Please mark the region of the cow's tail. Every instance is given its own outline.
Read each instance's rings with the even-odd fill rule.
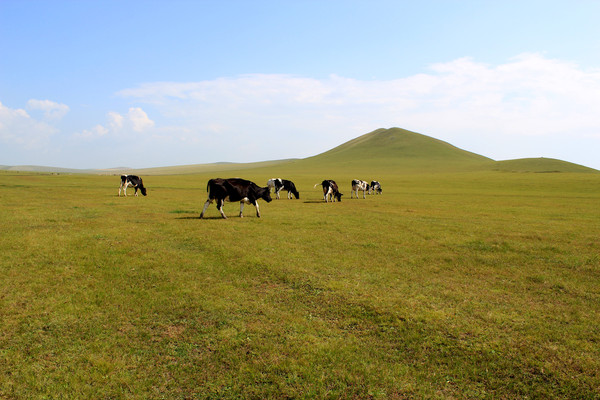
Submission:
[[[318,187],[316,186],[322,185],[322,183],[318,183],[314,185],[313,188],[315,189]]]
[[[215,179],[213,178],[208,180],[206,189],[208,194],[210,195],[210,191],[211,185],[212,185],[217,181],[221,179],[219,178]]]

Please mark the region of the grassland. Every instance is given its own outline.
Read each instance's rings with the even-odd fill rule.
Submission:
[[[547,399],[599,399],[600,391],[600,173],[555,160],[537,159],[499,163],[404,130],[379,130],[316,157],[302,160],[155,169],[143,171],[148,197],[117,197],[119,176],[55,175],[0,170],[0,398],[15,399],[261,399],[265,398],[394,399]],[[238,204],[225,205],[229,220],[222,220],[213,204],[202,221],[198,217],[206,196],[206,180],[215,177],[240,176],[263,184],[274,175],[294,180],[302,198],[261,203],[262,218],[255,218],[252,206],[246,206],[244,219],[237,218]],[[377,179],[383,184],[383,195],[349,200],[352,178]],[[315,184],[325,178],[337,180],[345,197],[341,203],[325,204]],[[505,171],[558,171],[562,173],[519,173]]]
[[[249,205],[244,219],[236,218],[238,205],[225,205],[229,220],[222,220],[213,205],[204,221],[197,218],[205,198],[205,183],[214,173],[145,177],[149,196],[117,198],[118,176],[52,175],[0,172],[0,398],[101,398],[122,399],[145,398],[190,399],[219,398],[527,398],[599,399],[600,395],[600,175],[568,173],[540,174],[489,171],[434,173],[375,168],[357,176],[349,168],[330,169],[325,177],[317,164],[291,164],[225,172],[223,176],[242,176],[264,184],[269,177],[281,175],[297,182],[302,199],[261,203],[262,218],[257,219]],[[349,181],[355,177],[382,181],[384,195],[349,200]],[[336,178],[346,196],[341,203],[323,204],[321,192],[312,186],[324,178]]]

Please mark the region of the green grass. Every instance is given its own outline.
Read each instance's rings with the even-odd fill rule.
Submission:
[[[589,172],[598,172],[595,170],[584,166],[550,158],[526,158],[522,159],[498,161],[493,169],[495,170],[513,172],[528,172],[545,173],[568,172],[584,173]]]
[[[517,174],[490,171],[445,173],[407,172],[374,168],[359,175],[345,167],[320,170],[319,163],[297,162],[198,175],[144,176],[149,196],[117,198],[119,177],[86,175],[0,174],[0,398],[156,398],[179,399],[230,398],[531,398],[596,399],[600,397],[600,206],[600,174]],[[202,221],[197,218],[205,200],[207,178],[241,176],[262,184],[273,175],[295,180],[302,198],[261,203],[262,218],[256,219],[253,206],[246,206],[244,219],[237,218],[238,204],[226,204],[227,221],[221,219],[213,203]],[[350,200],[350,180],[379,178],[384,195]],[[345,196],[341,203],[323,204],[321,191],[312,187],[324,178],[335,178]]]

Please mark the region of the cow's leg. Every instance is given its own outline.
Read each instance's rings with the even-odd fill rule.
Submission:
[[[224,219],[227,219],[226,215],[225,215],[223,210],[224,200],[218,199],[217,200],[217,207],[219,211]]]
[[[366,190],[363,190],[363,199],[366,199],[365,194]]]
[[[121,193],[123,186],[122,182],[119,187],[118,196],[121,197]]]
[[[260,217],[260,212],[259,208],[258,201],[256,201],[255,200],[254,205],[256,209],[256,214],[259,219]]]
[[[136,186],[134,186],[135,191],[134,194],[135,197],[138,197],[138,187]]]
[[[279,199],[280,199],[280,193],[281,189],[276,189],[276,198]]]
[[[203,218],[204,214],[208,207],[212,202],[212,201],[209,197],[205,203],[202,211],[199,217],[200,219]]]
[[[245,205],[244,201],[241,201],[240,204],[240,212],[239,217],[242,218],[243,218],[243,213],[244,203]]]

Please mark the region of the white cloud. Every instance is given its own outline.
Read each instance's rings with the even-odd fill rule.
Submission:
[[[600,115],[596,110],[600,100],[600,70],[586,70],[574,63],[548,58],[540,54],[523,54],[500,65],[483,64],[469,57],[432,65],[423,73],[391,80],[359,80],[334,75],[321,79],[280,74],[252,74],[195,82],[153,82],[120,91],[117,95],[138,103],[124,112],[108,112],[104,121],[97,121],[74,136],[85,139],[75,144],[84,147],[101,139],[105,148],[115,148],[116,143],[136,141],[136,146],[144,149],[137,165],[153,166],[157,161],[164,165],[221,161],[253,161],[315,155],[376,128],[397,126],[430,135],[471,151],[497,159],[540,156],[560,158],[599,168],[595,153],[600,146]],[[69,107],[45,100],[30,100],[27,105],[28,110],[45,112],[37,119],[23,109],[10,109],[0,104],[0,141],[32,146],[47,142],[58,132],[52,123],[67,112]],[[222,148],[227,148],[227,154],[219,154]]]
[[[197,82],[155,82],[120,91],[118,95],[151,105],[166,119],[165,124],[187,127],[186,137],[218,135],[230,138],[241,147],[251,142],[271,143],[291,143],[291,150],[282,156],[302,156],[311,155],[379,127],[400,126],[463,145],[471,151],[467,143],[494,139],[494,147],[504,139],[506,151],[495,147],[496,154],[483,154],[498,158],[510,156],[518,146],[518,138],[537,137],[540,141],[540,151],[550,144],[543,137],[562,138],[575,141],[578,137],[600,138],[600,114],[596,111],[600,100],[600,70],[584,70],[574,63],[546,58],[540,54],[523,54],[497,66],[479,63],[469,57],[432,65],[428,72],[393,80],[358,80],[332,75],[323,80],[289,75],[254,74]],[[255,154],[255,159],[264,159],[269,154]],[[323,145],[315,149],[315,140]]]
[[[96,138],[101,137],[106,135],[109,131],[108,129],[101,125],[97,125],[89,130],[83,130],[78,136],[82,138]]]
[[[85,130],[75,135],[76,137],[90,139],[98,138],[113,135],[121,138],[128,137],[136,133],[140,133],[145,132],[153,128],[155,124],[141,108],[137,107],[131,107],[125,115],[112,111],[107,113],[107,121],[105,125],[99,124],[88,130]]]
[[[50,137],[58,132],[56,128],[44,122],[38,121],[33,118],[23,109],[12,109],[0,103],[0,142],[21,147],[28,149],[38,148],[43,146],[48,143]]]
[[[107,115],[109,129],[113,131],[119,130],[123,128],[124,119],[125,119],[122,115],[116,112],[114,112],[110,111]]]
[[[61,119],[68,113],[70,109],[67,105],[58,103],[48,100],[44,100],[30,99],[27,104],[28,108],[31,110],[40,110],[44,112],[45,118],[53,120],[57,120]]]
[[[141,132],[153,127],[154,125],[154,121],[150,120],[147,114],[140,108],[130,108],[126,118],[130,121],[133,130],[137,132]]]

